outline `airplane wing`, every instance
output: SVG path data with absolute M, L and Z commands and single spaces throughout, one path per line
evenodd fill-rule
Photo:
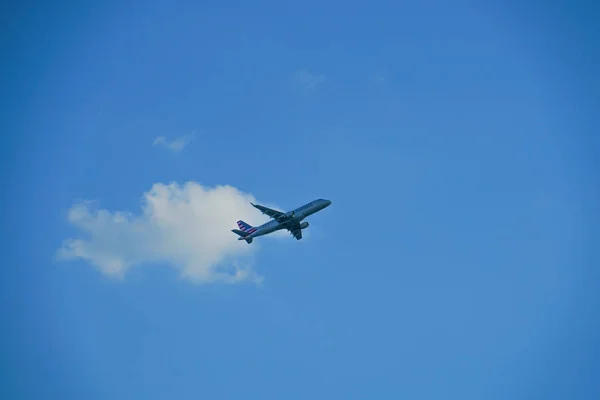
M 287 228 L 290 233 L 298 240 L 302 239 L 302 231 L 300 227 L 300 224 L 296 224 L 289 228 Z
M 284 219 L 285 221 L 285 213 L 262 206 L 251 203 L 254 207 L 258 209 L 263 213 L 276 220 L 279 222 L 283 222 Z

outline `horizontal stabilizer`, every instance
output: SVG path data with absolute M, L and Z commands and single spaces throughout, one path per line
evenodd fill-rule
M 235 233 L 241 237 L 238 237 L 238 240 L 245 240 L 248 244 L 252 243 L 253 239 L 252 237 L 247 238 L 252 234 L 250 232 L 246 232 L 241 230 L 235 229 L 234 229 L 230 231 L 233 231 L 231 232 Z
M 251 234 L 248 232 L 243 231 L 238 229 L 233 229 L 232 232 L 237 234 L 237 235 L 241 236 L 240 240 L 249 235 Z

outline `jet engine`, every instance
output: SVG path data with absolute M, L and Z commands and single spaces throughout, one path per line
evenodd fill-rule
M 300 224 L 300 229 L 304 229 L 308 227 L 309 225 L 309 223 L 308 222 L 304 222 Z

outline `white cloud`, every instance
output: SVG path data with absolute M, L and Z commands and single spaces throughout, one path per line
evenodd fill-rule
M 253 225 L 264 223 L 268 218 L 251 206 L 250 202 L 257 202 L 251 194 L 244 193 L 231 186 L 204 187 L 196 182 L 188 182 L 183 185 L 155 183 L 143 196 L 142 215 L 134 215 L 128 212 L 98 209 L 89 201 L 74 205 L 68 212 L 68 221 L 87 237 L 66 239 L 56 253 L 58 260 L 82 259 L 110 277 L 122 279 L 131 268 L 154 263 L 166 263 L 180 271 L 182 277 L 198 283 L 220 282 L 231 283 L 247 281 L 261 282 L 262 278 L 256 274 L 250 266 L 250 256 L 260 246 L 256 239 L 252 244 L 237 240 L 238 236 L 230 231 L 236 227 L 236 221 L 241 219 Z M 289 236 L 285 230 L 268 236 Z
M 153 143 L 154 147 L 155 146 L 159 145 L 169 150 L 176 152 L 180 152 L 195 138 L 195 134 L 194 133 L 182 136 L 181 136 L 171 141 L 169 141 L 163 136 L 156 137 Z
M 295 83 L 304 93 L 308 93 L 316 91 L 317 87 L 325 81 L 325 77 L 322 75 L 315 75 L 304 69 L 296 71 L 293 78 Z

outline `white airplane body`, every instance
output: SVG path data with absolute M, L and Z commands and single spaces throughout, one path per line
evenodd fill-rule
M 251 203 L 256 208 L 273 219 L 258 227 L 254 227 L 241 220 L 237 221 L 238 229 L 231 230 L 239 236 L 238 240 L 245 240 L 248 244 L 252 243 L 254 237 L 266 235 L 279 230 L 286 229 L 298 240 L 302 239 L 302 230 L 309 226 L 309 222 L 302 222 L 303 219 L 327 207 L 331 204 L 331 200 L 319 199 L 302 206 L 292 211 L 286 213 Z

